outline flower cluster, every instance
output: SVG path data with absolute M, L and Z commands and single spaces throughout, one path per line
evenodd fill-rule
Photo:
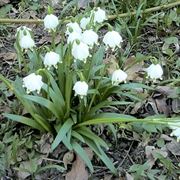
M 100 41 L 98 33 L 94 30 L 97 24 L 103 23 L 107 18 L 105 11 L 98 7 L 90 12 L 89 16 L 86 16 L 76 22 L 71 22 L 66 25 L 66 30 L 65 34 L 69 48 L 71 48 L 71 54 L 74 60 L 74 64 L 78 60 L 84 63 L 89 59 L 90 62 L 91 52 L 95 46 L 98 46 Z M 30 49 L 36 45 L 32 37 L 32 30 L 24 26 L 17 29 L 17 33 L 16 35 L 20 45 L 21 49 Z M 106 33 L 102 39 L 103 44 L 104 44 L 106 49 L 110 48 L 113 52 L 117 48 L 121 48 L 121 44 L 123 41 L 121 36 L 118 31 L 111 30 Z M 23 85 L 27 90 L 28 93 L 34 91 L 40 92 L 40 90 L 43 84 L 41 75 L 36 75 L 33 73 L 23 79 Z M 57 68 L 57 64 L 62 62 L 60 59 L 60 55 L 52 49 L 45 54 L 43 62 L 45 67 L 50 71 L 51 67 Z M 52 14 L 48 14 L 44 19 L 44 26 L 49 32 L 54 31 L 55 33 L 59 24 L 58 18 Z M 150 78 L 154 80 L 162 78 L 163 72 L 162 67 L 158 64 L 151 64 L 146 70 L 147 74 Z M 111 77 L 112 85 L 116 86 L 123 82 L 126 82 L 127 76 L 126 72 L 120 69 L 116 69 L 112 74 L 112 79 Z M 79 95 L 82 98 L 87 95 L 88 89 L 88 84 L 84 81 L 77 81 L 72 89 L 75 91 L 75 95 Z

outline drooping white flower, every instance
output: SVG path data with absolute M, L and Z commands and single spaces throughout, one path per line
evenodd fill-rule
M 20 39 L 19 45 L 20 43 L 21 48 L 26 49 L 30 49 L 34 47 L 35 47 L 35 43 L 33 39 L 30 37 L 32 36 L 26 35 L 24 36 Z
M 39 93 L 44 83 L 42 81 L 42 76 L 38 75 L 37 75 L 34 73 L 33 73 L 29 75 L 24 78 L 23 79 L 23 88 L 24 86 L 27 90 L 27 93 L 34 92 L 32 91 L 37 91 L 37 93 Z
M 162 79 L 163 71 L 162 66 L 161 68 L 160 64 L 156 64 L 155 66 L 155 64 L 151 64 L 146 70 L 147 74 L 150 78 L 155 80 L 158 79 Z
M 106 19 L 107 21 L 106 12 L 99 7 L 95 10 L 91 11 L 91 17 L 94 16 L 94 23 L 101 23 L 105 21 Z
M 76 40 L 77 40 L 81 41 L 82 37 L 82 34 L 80 34 L 76 32 L 71 32 L 73 33 L 69 34 L 67 41 L 68 44 L 72 43 Z
M 180 123 L 176 123 L 175 125 L 175 122 L 172 126 L 172 123 L 169 127 L 172 129 L 172 133 L 170 135 L 172 136 L 176 136 L 177 138 L 178 143 L 180 140 Z
M 125 82 L 126 82 L 127 76 L 127 74 L 123 71 L 119 69 L 117 70 L 115 70 L 112 75 L 112 79 L 110 80 L 112 80 L 112 84 L 114 85 L 118 85 L 120 83 L 124 81 Z
M 15 37 L 16 36 L 17 38 L 17 35 L 19 40 L 24 36 L 26 35 L 31 37 L 30 31 L 31 33 L 32 30 L 31 29 L 25 26 L 20 26 L 22 27 L 18 27 L 17 30 Z
M 89 58 L 87 57 L 91 55 L 89 53 L 89 49 L 88 45 L 82 42 L 78 43 L 75 42 L 73 45 L 72 50 L 72 54 L 76 62 L 76 60 L 78 60 L 86 62 L 86 59 Z
M 44 21 L 45 30 L 46 29 L 51 30 L 55 30 L 55 29 L 58 25 L 59 24 L 58 17 L 52 14 L 48 14 L 50 15 L 46 15 L 43 21 Z
M 83 17 L 80 22 L 80 26 L 82 29 L 86 29 L 88 24 L 90 23 L 90 17 Z
M 111 49 L 113 50 L 117 47 L 115 46 L 120 47 L 121 47 L 121 44 L 119 43 L 123 42 L 122 38 L 118 32 L 114 31 L 110 31 L 106 33 L 103 39 L 103 41 L 107 47 L 113 48 Z
M 49 67 L 54 66 L 56 69 L 57 67 L 57 63 L 60 62 L 60 58 L 59 54 L 58 54 L 54 52 L 50 51 L 51 52 L 47 52 L 44 58 L 44 63 L 45 67 L 51 68 Z
M 81 98 L 84 98 L 82 97 L 87 96 L 88 86 L 88 84 L 84 81 L 77 81 L 74 86 L 73 89 L 75 92 L 75 96 L 78 95 L 80 95 Z
M 66 25 L 67 28 L 66 35 L 68 35 L 73 32 L 76 32 L 80 34 L 82 33 L 82 30 L 77 22 L 71 22 Z
M 82 42 L 84 42 L 85 43 L 91 47 L 93 47 L 94 44 L 98 44 L 98 37 L 97 33 L 92 30 L 88 30 L 84 31 L 84 33 L 82 35 Z

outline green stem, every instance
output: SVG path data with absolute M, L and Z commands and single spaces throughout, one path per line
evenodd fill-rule
M 18 24 L 42 24 L 43 22 L 43 20 L 39 19 L 14 19 L 4 18 L 0 18 L 0 24 L 9 24 L 13 23 Z M 143 14 L 149 13 L 161 10 L 169 9 L 180 5 L 180 1 L 178 1 L 164 5 L 156 6 L 157 7 L 148 8 L 144 10 L 141 11 L 142 15 Z M 137 11 L 133 11 L 131 12 L 125 13 L 114 15 L 109 15 L 108 18 L 109 20 L 113 20 L 117 18 L 122 18 L 131 16 L 136 15 Z M 61 22 L 61 24 L 69 22 L 68 21 L 68 19 L 64 20 L 66 21 Z

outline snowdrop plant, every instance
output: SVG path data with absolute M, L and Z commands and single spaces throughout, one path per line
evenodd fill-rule
M 114 71 L 111 75 L 107 74 L 107 66 L 104 62 L 106 55 L 106 46 L 113 49 L 120 48 L 120 44 L 122 39 L 119 33 L 114 31 L 107 32 L 103 39 L 99 39 L 98 33 L 93 25 L 89 28 L 82 24 L 82 19 L 75 22 L 71 22 L 66 25 L 66 30 L 60 43 L 56 45 L 54 36 L 50 45 L 39 47 L 35 47 L 33 42 L 26 41 L 26 46 L 21 42 L 24 37 L 32 38 L 32 33 L 30 29 L 23 27 L 18 30 L 15 46 L 18 56 L 19 62 L 24 62 L 20 67 L 23 72 L 28 75 L 22 78 L 17 77 L 15 81 L 8 80 L 4 76 L 0 75 L 0 79 L 10 88 L 22 104 L 27 113 L 23 115 L 17 115 L 4 113 L 5 117 L 14 121 L 19 122 L 44 132 L 51 132 L 54 136 L 54 140 L 51 147 L 53 151 L 61 142 L 66 146 L 68 150 L 75 151 L 85 162 L 93 173 L 93 167 L 91 162 L 83 147 L 85 145 L 89 146 L 94 152 L 105 164 L 113 173 L 117 173 L 113 163 L 108 157 L 104 151 L 109 149 L 105 141 L 93 132 L 90 125 L 102 124 L 110 124 L 109 126 L 115 133 L 115 129 L 112 123 L 121 123 L 144 122 L 143 120 L 139 120 L 131 116 L 113 112 L 109 113 L 101 111 L 104 108 L 114 109 L 114 106 L 123 106 L 131 104 L 138 99 L 132 92 L 135 87 L 146 89 L 152 89 L 144 84 L 134 83 L 133 84 L 126 82 L 128 76 L 123 70 L 123 68 Z M 102 23 L 106 18 L 105 12 L 98 7 L 91 15 L 90 19 L 97 23 Z M 44 20 L 45 28 L 52 30 L 57 27 L 57 18 L 51 15 L 47 15 Z M 117 101 L 110 100 L 113 95 L 121 97 Z M 164 120 L 158 121 L 153 120 L 153 122 L 160 123 L 168 123 Z M 54 21 L 49 24 L 45 21 L 50 18 Z M 34 47 L 25 52 L 23 48 Z M 159 78 L 162 72 L 157 75 L 151 77 Z M 91 23 L 87 18 L 85 24 Z M 152 119 L 144 121 L 151 123 Z M 76 22 L 81 22 L 81 26 Z

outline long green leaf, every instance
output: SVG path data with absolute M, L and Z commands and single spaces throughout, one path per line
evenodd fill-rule
M 92 173 L 94 170 L 91 162 L 87 154 L 84 150 L 77 142 L 73 142 L 72 147 L 73 145 L 73 148 L 76 152 L 84 161 L 89 168 Z
M 17 122 L 19 122 L 23 124 L 27 125 L 33 128 L 37 129 L 41 131 L 45 131 L 45 129 L 39 124 L 34 120 L 33 119 L 18 115 L 4 113 L 3 115 L 7 118 Z
M 39 168 L 36 172 L 36 174 L 46 170 L 53 169 L 55 169 L 61 172 L 64 172 L 66 169 L 63 167 L 58 165 L 53 164 L 51 165 L 47 165 L 44 167 Z
M 67 120 L 66 121 L 62 126 L 59 131 L 53 143 L 52 144 L 51 148 L 52 148 L 53 151 L 60 143 L 66 135 L 67 133 L 71 128 L 73 124 L 72 118 L 71 120 L 70 118 Z
M 46 99 L 42 97 L 30 95 L 26 95 L 22 96 L 26 99 L 27 99 L 41 105 L 41 106 L 45 107 L 49 110 L 59 119 L 59 115 L 57 111 L 55 106 L 54 105 L 51 101 Z
M 116 174 L 117 172 L 112 162 L 111 161 L 104 152 L 98 144 L 93 141 L 97 141 L 96 140 L 92 141 L 91 139 L 87 138 L 85 138 L 85 141 L 86 143 L 97 155 L 104 163 L 111 171 L 112 173 Z
M 89 128 L 85 127 L 80 127 L 82 128 L 76 129 L 77 132 L 84 136 L 88 137 L 90 139 L 94 140 L 95 139 L 98 144 L 99 142 L 99 144 L 107 149 L 109 149 L 109 148 L 105 141 L 102 140 L 104 139 L 102 139 L 91 131 Z

